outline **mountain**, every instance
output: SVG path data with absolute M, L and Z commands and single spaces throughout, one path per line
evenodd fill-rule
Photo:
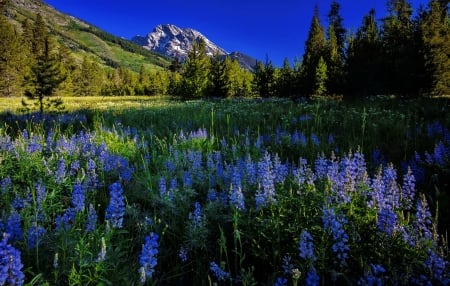
M 251 70 L 253 70 L 256 64 L 256 60 L 249 56 L 239 52 L 235 52 L 229 53 L 211 41 L 198 31 L 190 28 L 180 28 L 171 24 L 165 24 L 163 25 L 159 25 L 151 32 L 144 36 L 137 35 L 130 40 L 147 49 L 169 57 L 175 58 L 181 61 L 186 60 L 188 53 L 192 46 L 193 42 L 199 39 L 203 39 L 206 44 L 206 52 L 208 56 L 218 55 L 224 57 L 228 56 L 237 60 L 242 67 Z
M 164 25 L 159 25 L 150 33 L 146 36 L 136 36 L 131 40 L 149 50 L 184 61 L 187 57 L 188 52 L 191 48 L 194 41 L 200 39 L 204 39 L 206 46 L 206 52 L 208 56 L 212 56 L 215 54 L 223 55 L 228 54 L 225 50 L 216 45 L 199 32 L 190 28 L 180 28 L 174 25 L 168 24 Z
M 115 68 L 120 66 L 128 68 L 137 72 L 142 65 L 149 69 L 161 69 L 170 65 L 170 59 L 154 52 L 149 51 L 130 41 L 112 35 L 84 21 L 61 12 L 52 7 L 41 0 L 10 0 L 8 5 L 7 12 L 10 21 L 20 30 L 23 22 L 27 19 L 34 23 L 37 14 L 40 13 L 51 34 L 55 37 L 58 42 L 63 43 L 70 48 L 76 58 L 80 61 L 85 56 L 93 58 L 104 65 Z

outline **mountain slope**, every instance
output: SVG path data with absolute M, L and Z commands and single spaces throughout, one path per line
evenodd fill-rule
M 162 25 L 159 25 L 153 29 L 153 31 L 144 36 L 136 36 L 132 38 L 132 41 L 151 51 L 159 53 L 163 55 L 175 58 L 181 61 L 186 60 L 188 53 L 192 46 L 193 42 L 199 39 L 203 39 L 206 44 L 206 52 L 208 56 L 218 55 L 224 57 L 228 56 L 237 60 L 242 67 L 249 70 L 253 70 L 256 64 L 256 60 L 249 56 L 239 52 L 235 52 L 229 53 L 211 41 L 198 31 L 190 28 L 180 28 L 171 24 L 166 24 Z
M 129 68 L 135 71 L 139 71 L 140 66 L 143 65 L 148 69 L 160 69 L 169 65 L 170 61 L 168 58 L 156 53 L 147 50 L 129 41 L 116 37 L 93 26 L 88 23 L 74 17 L 58 11 L 42 1 L 36 0 L 11 0 L 8 11 L 9 16 L 12 22 L 19 28 L 24 20 L 28 19 L 33 22 L 37 13 L 41 14 L 49 29 L 59 42 L 63 43 L 69 47 L 74 53 L 76 57 L 81 58 L 86 55 L 97 59 L 106 66 L 115 67 L 121 66 Z
M 168 56 L 176 58 L 182 61 L 186 59 L 188 51 L 190 50 L 194 41 L 198 39 L 203 39 L 205 42 L 207 55 L 212 56 L 217 53 L 217 54 L 222 55 L 227 54 L 227 52 L 209 40 L 199 32 L 190 28 L 180 28 L 174 25 L 168 24 L 163 25 L 159 25 L 150 33 L 146 37 L 139 36 L 135 36 L 132 40 L 145 48 Z

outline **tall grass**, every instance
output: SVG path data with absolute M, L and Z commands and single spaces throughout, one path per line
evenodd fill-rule
M 5 113 L 1 117 L 4 123 L 0 128 L 0 203 L 1 259 L 0 284 L 95 285 L 304 285 L 353 284 L 444 285 L 449 284 L 448 244 L 444 237 L 448 228 L 448 178 L 450 146 L 448 107 L 447 102 L 379 100 L 367 103 L 319 102 L 297 103 L 285 100 L 236 100 L 176 102 L 168 99 L 122 98 L 64 100 L 70 113 L 50 115 Z

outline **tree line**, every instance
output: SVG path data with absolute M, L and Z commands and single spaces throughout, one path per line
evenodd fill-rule
M 159 70 L 146 70 L 143 65 L 138 72 L 121 66 L 109 67 L 93 56 L 78 56 L 62 41 L 52 35 L 42 16 L 38 13 L 33 21 L 25 19 L 19 28 L 10 21 L 6 1 L 0 7 L 0 95 L 5 96 L 26 96 L 37 101 L 41 111 L 45 106 L 45 98 L 51 95 L 63 96 L 68 95 L 86 96 L 90 95 L 174 95 L 185 99 L 209 97 L 233 97 L 258 96 L 265 97 L 334 96 L 358 97 L 382 94 L 392 94 L 410 97 L 426 95 L 450 95 L 450 29 L 449 0 L 430 0 L 427 6 L 419 8 L 415 16 L 411 4 L 406 0 L 387 0 L 388 16 L 378 21 L 375 10 L 371 10 L 363 18 L 360 27 L 355 31 L 348 31 L 343 25 L 343 19 L 340 13 L 340 4 L 336 1 L 332 2 L 327 18 L 328 27 L 323 27 L 317 6 L 312 18 L 303 56 L 292 64 L 286 58 L 282 67 L 275 67 L 267 56 L 264 62 L 258 61 L 253 71 L 242 69 L 236 60 L 218 55 L 211 57 L 206 56 L 205 43 L 200 40 L 194 43 L 185 62 L 181 63 L 175 60 L 170 66 Z

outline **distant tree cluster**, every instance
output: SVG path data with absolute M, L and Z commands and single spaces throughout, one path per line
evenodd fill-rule
M 450 20 L 448 0 L 430 0 L 427 7 L 420 8 L 415 18 L 411 4 L 406 0 L 387 0 L 388 16 L 377 22 L 375 10 L 370 10 L 356 31 L 350 32 L 344 28 L 338 1 L 333 1 L 327 16 L 328 27 L 322 26 L 317 6 L 312 19 L 302 59 L 296 61 L 292 66 L 287 58 L 281 67 L 275 67 L 267 56 L 265 62 L 258 62 L 252 72 L 241 68 L 237 60 L 221 56 L 207 57 L 204 41 L 199 40 L 194 43 L 185 62 L 181 63 L 175 60 L 169 67 L 163 67 L 159 70 L 147 70 L 143 65 L 138 71 L 110 64 L 100 57 L 83 53 L 77 55 L 51 32 L 41 15 L 36 15 L 33 21 L 26 19 L 18 26 L 13 24 L 7 9 L 8 1 L 0 2 L 0 96 L 25 96 L 36 100 L 41 111 L 49 104 L 58 105 L 58 101 L 47 101 L 47 97 L 54 95 L 60 96 L 165 95 L 173 95 L 185 99 L 212 97 L 219 98 L 257 96 L 265 97 L 334 96 L 358 97 L 382 94 L 392 94 L 410 97 L 425 95 L 450 95 Z M 134 47 L 123 40 L 118 44 L 129 50 Z M 109 35 L 95 29 L 96 35 L 104 37 Z

